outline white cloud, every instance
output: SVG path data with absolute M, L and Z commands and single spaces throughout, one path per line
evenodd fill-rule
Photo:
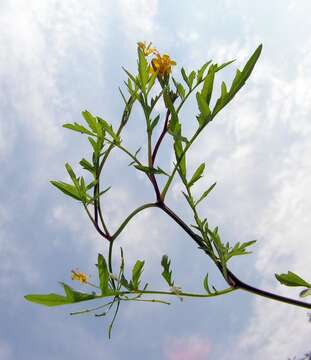
M 196 335 L 193 335 L 189 337 L 179 338 L 172 338 L 168 340 L 164 350 L 165 359 L 170 360 L 205 360 L 209 358 L 208 354 L 210 353 L 210 344 L 209 340 L 205 337 L 200 336 Z
M 123 30 L 124 34 L 125 34 L 131 38 L 135 37 L 136 41 L 144 40 L 148 41 L 149 39 L 141 38 L 145 36 L 150 36 L 151 32 L 155 32 L 155 24 L 154 19 L 157 14 L 158 0 L 120 0 L 118 3 L 122 18 L 122 24 L 126 27 Z
M 13 351 L 10 345 L 5 341 L 0 339 L 0 356 L 1 360 L 9 360 L 13 359 Z
M 310 126 L 309 116 L 311 109 L 309 98 L 310 94 L 308 84 L 311 80 L 309 61 L 310 59 L 309 50 L 303 49 L 305 61 L 298 65 L 296 75 L 290 80 L 283 76 L 282 67 L 276 71 L 270 71 L 270 76 L 265 75 L 266 98 L 259 100 L 265 107 L 258 113 L 250 107 L 250 121 L 255 118 L 254 128 L 258 131 L 248 133 L 249 141 L 246 136 L 241 136 L 246 119 L 243 119 L 243 112 L 239 112 L 239 118 L 234 125 L 238 135 L 232 144 L 234 150 L 227 160 L 238 167 L 238 186 L 231 187 L 230 197 L 234 199 L 240 188 L 240 197 L 245 197 L 245 191 L 253 181 L 257 183 L 259 177 L 268 185 L 265 190 L 265 202 L 259 201 L 261 183 L 257 189 L 258 193 L 253 194 L 252 206 L 257 201 L 256 211 L 250 209 L 246 224 L 237 216 L 241 226 L 251 226 L 259 241 L 255 266 L 260 279 L 259 287 L 269 289 L 285 296 L 298 297 L 298 290 L 288 288 L 278 285 L 273 273 L 291 270 L 310 280 L 310 261 L 309 256 L 311 249 L 310 241 L 311 233 L 310 227 L 311 201 L 311 169 L 310 165 L 311 151 L 311 144 L 309 140 Z M 269 300 L 254 299 L 253 312 L 245 329 L 234 341 L 238 346 L 234 353 L 234 359 L 268 359 L 275 360 L 301 354 L 308 350 L 311 328 L 306 319 L 306 311 L 287 305 L 274 303 Z M 227 165 L 217 169 L 224 178 L 229 175 Z M 241 167 L 241 157 L 249 159 Z M 250 100 L 246 100 L 241 106 L 248 107 Z M 289 331 L 300 336 L 289 337 Z M 232 351 L 226 357 L 232 359 Z M 234 154 L 238 155 L 236 164 Z M 258 146 L 262 153 L 258 153 Z M 237 210 L 242 211 L 238 205 Z M 266 175 L 262 178 L 262 172 Z M 254 118 L 251 114 L 254 111 Z
M 2 89 L 1 98 L 8 99 L 6 106 L 9 112 L 14 112 L 14 118 L 6 120 L 16 122 L 16 127 L 24 129 L 31 134 L 32 140 L 38 141 L 41 146 L 53 147 L 62 145 L 63 133 L 60 126 L 60 113 L 64 117 L 70 103 L 74 100 L 64 94 L 62 88 L 62 83 L 66 61 L 73 56 L 73 51 L 78 55 L 79 51 L 85 52 L 96 59 L 99 55 L 103 44 L 105 28 L 98 15 L 108 16 L 109 6 L 105 3 L 100 6 L 96 0 L 86 4 L 73 1 L 61 2 L 43 2 L 36 0 L 26 3 L 16 0 L 5 3 L 1 13 L 1 20 L 2 26 L 0 46 L 0 77 L 5 85 Z M 0 138 L 6 136 L 9 128 L 1 126 Z M 15 137 L 10 136 L 11 147 Z M 17 131 L 11 128 L 11 133 Z

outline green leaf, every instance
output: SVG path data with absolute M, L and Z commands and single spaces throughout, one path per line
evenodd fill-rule
M 189 84 L 190 89 L 192 89 L 193 82 L 196 76 L 196 72 L 194 71 L 192 71 L 189 76 L 188 78 Z
M 241 244 L 238 241 L 235 245 L 231 250 L 228 250 L 228 254 L 227 259 L 228 261 L 231 257 L 236 256 L 249 254 L 251 253 L 250 251 L 246 251 L 246 248 L 256 243 L 256 240 L 252 240 L 252 241 L 245 242 Z
M 51 307 L 54 306 L 58 306 L 72 303 L 67 299 L 67 297 L 59 295 L 54 293 L 49 293 L 51 294 L 31 294 L 24 296 L 25 299 L 29 301 L 34 303 Z
M 232 60 L 231 60 L 222 64 L 223 65 L 218 65 L 220 66 L 216 65 L 215 73 L 216 72 L 217 72 L 221 70 L 237 60 L 234 59 Z
M 99 146 L 97 145 L 99 145 L 93 138 L 89 137 L 88 138 L 88 139 L 93 149 L 93 151 L 96 157 L 98 158 L 101 150 Z
M 168 176 L 168 174 L 163 170 L 159 167 L 155 168 L 153 168 L 146 166 L 137 164 L 133 166 L 135 167 L 135 168 L 149 175 L 152 174 L 157 174 L 164 175 Z
M 198 70 L 197 75 L 197 85 L 200 81 L 201 82 L 202 79 L 205 71 L 208 66 L 212 61 L 213 60 L 211 60 L 207 62 Z
M 169 128 L 173 133 L 176 132 L 176 127 L 181 124 L 179 124 L 179 120 L 178 115 L 174 107 L 172 99 L 173 94 L 166 88 L 164 88 L 163 91 L 163 98 L 166 108 L 170 111 L 171 115 L 170 123 Z
M 98 254 L 98 264 L 97 262 L 99 280 L 100 288 L 103 296 L 104 295 L 109 293 L 108 289 L 109 279 L 109 273 L 107 264 L 105 259 L 103 255 L 102 254 Z
M 209 106 L 211 98 L 213 89 L 215 74 L 216 65 L 211 65 L 211 67 L 209 69 L 208 74 L 206 77 L 204 81 L 203 86 L 201 93 L 203 97 Z
M 118 88 L 124 103 L 125 107 L 127 107 L 127 101 L 124 94 L 123 93 L 121 88 L 119 86 Z
M 95 168 L 89 161 L 84 158 L 78 163 L 84 168 L 82 169 L 84 169 L 88 171 L 94 175 L 96 170 L 95 169 Z
M 181 71 L 181 73 L 184 81 L 185 81 L 189 88 L 191 88 L 188 77 L 186 73 L 184 68 L 182 66 Z
M 91 181 L 86 187 L 86 191 L 87 191 L 93 188 L 97 183 L 97 181 L 95 180 Z
M 179 141 L 187 143 L 190 141 L 185 137 L 181 135 L 181 124 L 178 123 L 175 127 L 174 131 L 172 131 L 169 127 L 168 132 L 172 137 L 173 137 L 175 141 Z
M 157 73 L 155 73 L 151 75 L 148 81 L 148 86 L 147 93 L 149 93 L 153 86 L 155 82 L 155 80 L 157 77 Z
M 196 170 L 188 184 L 189 188 L 190 187 L 197 181 L 201 178 L 205 168 L 205 163 L 202 163 Z
M 131 284 L 134 290 L 139 290 L 140 278 L 142 274 L 143 268 L 145 261 L 143 261 L 137 260 L 132 270 L 132 277 Z
M 216 182 L 214 183 L 203 193 L 199 199 L 199 200 L 196 201 L 195 206 L 196 206 L 205 198 L 206 198 L 216 185 Z
M 90 135 L 92 136 L 96 136 L 97 135 L 93 133 L 83 126 L 75 122 L 76 123 L 72 124 L 68 123 L 63 125 L 64 128 L 67 128 L 74 131 Z
M 311 284 L 307 282 L 296 274 L 292 272 L 288 271 L 288 273 L 286 274 L 275 274 L 275 276 L 280 283 L 287 286 L 294 286 L 292 287 L 299 286 L 303 286 L 309 288 L 311 288 Z
M 167 255 L 163 255 L 161 262 L 161 264 L 163 268 L 163 272 L 161 273 L 162 277 L 163 277 L 170 287 L 174 286 L 174 282 L 172 279 L 172 271 L 170 270 L 170 266 L 171 262 L 168 257 Z
M 262 50 L 262 44 L 260 44 L 248 61 L 241 72 L 237 70 L 235 78 L 233 81 L 230 91 L 231 96 L 235 96 L 234 95 L 245 83 L 251 74 L 256 63 L 257 62 Z
M 185 90 L 182 84 L 177 82 L 173 77 L 172 79 L 174 84 L 176 88 L 177 92 L 181 99 L 184 99 L 185 97 Z
M 60 190 L 65 194 L 77 200 L 82 201 L 82 197 L 81 195 L 74 185 L 68 184 L 64 182 L 58 181 L 50 181 L 51 184 Z
M 78 192 L 79 190 L 80 189 L 78 180 L 72 168 L 69 163 L 65 163 L 65 167 L 70 177 L 74 184 L 77 189 Z
M 109 187 L 99 193 L 95 196 L 93 197 L 89 197 L 86 203 L 87 205 L 94 202 L 94 200 L 96 200 L 102 196 L 104 194 L 111 189 L 111 186 L 109 186 Z
M 120 282 L 122 285 L 123 286 L 127 289 L 129 290 L 133 290 L 132 286 L 131 285 L 125 277 L 123 273 L 121 276 Z
M 186 157 L 184 153 L 183 155 L 183 146 L 181 140 L 177 139 L 175 139 L 174 145 L 175 155 L 177 162 L 179 162 L 178 170 L 183 178 L 186 179 Z
M 149 74 L 148 73 L 148 64 L 142 50 L 139 47 L 138 49 L 138 66 L 139 80 L 141 87 L 142 92 L 145 93 L 146 89 L 146 85 L 148 81 Z
M 208 277 L 208 273 L 207 273 L 204 279 L 203 284 L 204 288 L 207 292 L 207 293 L 211 294 L 212 292 L 209 287 Z
M 66 284 L 62 282 L 60 283 L 63 287 L 66 295 L 66 297 L 70 303 L 74 303 L 84 301 L 91 300 L 96 298 L 96 294 L 94 293 L 90 294 L 77 291 L 73 290 L 71 287 Z
M 227 273 L 226 268 L 227 254 L 226 247 L 224 246 L 218 233 L 218 228 L 217 226 L 214 230 L 209 232 L 211 236 L 212 240 L 218 254 L 219 258 L 220 261 L 225 274 Z
M 108 124 L 105 120 L 99 117 L 97 117 L 97 119 L 104 130 L 111 136 L 114 141 L 118 144 L 120 143 L 120 139 L 118 135 L 113 131 L 112 125 Z
M 82 115 L 92 131 L 95 133 L 97 133 L 97 127 L 98 125 L 96 119 L 91 113 L 86 110 L 84 111 L 82 111 Z
M 202 119 L 202 121 L 200 121 L 200 125 L 203 126 L 211 119 L 211 112 L 208 104 L 200 92 L 197 92 L 196 97 L 198 105 L 200 112 L 200 119 Z
M 159 121 L 160 117 L 160 114 L 158 114 L 153 121 L 152 121 L 150 126 L 151 130 L 152 132 L 153 130 L 157 125 Z
M 311 288 L 307 288 L 309 289 L 305 289 L 301 291 L 299 296 L 302 298 L 304 298 L 308 296 L 311 296 Z
M 182 190 L 182 193 L 186 199 L 191 208 L 194 209 L 195 207 L 195 205 L 192 197 L 188 195 L 184 192 Z
M 260 55 L 262 48 L 261 44 L 255 51 L 248 61 L 244 67 L 242 71 L 237 71 L 237 72 L 230 89 L 228 93 L 224 82 L 222 85 L 222 89 L 220 98 L 217 101 L 214 108 L 212 113 L 212 117 L 213 117 L 232 100 L 237 92 L 239 91 L 251 74 L 256 63 Z M 217 72 L 220 69 L 218 68 Z
M 31 302 L 51 307 L 53 306 L 57 306 L 79 302 L 89 300 L 96 299 L 96 293 L 90 294 L 84 293 L 73 290 L 71 287 L 64 283 L 61 283 L 64 289 L 66 297 L 64 296 L 52 293 L 48 294 L 35 294 L 25 295 L 25 299 Z
M 122 68 L 131 80 L 136 84 L 136 78 L 133 76 L 135 75 L 133 75 L 126 69 L 122 66 Z

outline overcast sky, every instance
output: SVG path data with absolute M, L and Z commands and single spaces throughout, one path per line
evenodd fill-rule
M 213 226 L 219 225 L 222 240 L 234 242 L 258 239 L 254 254 L 233 261 L 231 267 L 241 279 L 257 286 L 294 297 L 298 297 L 298 291 L 277 285 L 274 272 L 294 271 L 311 280 L 310 252 L 311 190 L 311 0 L 266 1 L 228 0 L 211 1 L 103 0 L 76 1 L 0 0 L 0 161 L 1 165 L 0 190 L 0 360 L 109 359 L 193 360 L 218 359 L 233 360 L 284 359 L 310 350 L 311 326 L 306 319 L 308 311 L 239 292 L 214 299 L 173 301 L 171 306 L 152 304 L 123 304 L 110 341 L 107 336 L 108 319 L 89 316 L 71 317 L 68 313 L 84 306 L 46 308 L 26 302 L 22 297 L 28 293 L 61 292 L 58 281 L 70 282 L 70 270 L 76 268 L 94 276 L 97 252 L 106 252 L 106 246 L 93 230 L 79 204 L 65 197 L 48 183 L 53 179 L 65 179 L 64 163 L 68 160 L 77 170 L 77 162 L 90 152 L 83 137 L 62 128 L 62 123 L 80 121 L 82 110 L 86 109 L 116 125 L 122 111 L 122 102 L 117 89 L 126 78 L 120 66 L 136 71 L 136 41 L 152 41 L 161 52 L 170 54 L 179 67 L 197 68 L 210 58 L 219 63 L 236 58 L 236 62 L 220 75 L 228 82 L 259 44 L 263 42 L 263 52 L 251 78 L 234 100 L 210 125 L 189 153 L 188 164 L 193 170 L 203 161 L 207 161 L 207 175 L 196 188 L 198 193 L 217 180 L 217 186 L 201 210 Z M 167 252 L 171 258 L 177 284 L 188 290 L 202 291 L 202 281 L 207 271 L 219 288 L 225 285 L 210 263 L 190 239 L 157 209 L 151 209 L 137 216 L 115 245 L 124 247 L 128 269 L 137 258 L 147 260 L 143 277 L 156 287 L 166 289 L 160 278 L 160 257 Z M 105 184 L 113 185 L 104 208 L 111 227 L 115 228 L 131 209 L 154 198 L 148 182 L 132 168 L 127 167 L 128 159 L 115 152 L 107 168 Z M 145 137 L 141 112 L 136 107 L 132 121 L 124 134 L 124 142 L 134 151 L 143 143 Z M 180 183 L 176 181 L 168 198 L 169 205 L 190 223 L 191 219 L 180 191 Z M 195 101 L 183 111 L 185 130 L 190 131 L 195 120 Z M 165 169 L 169 169 L 173 156 L 166 144 L 159 157 Z

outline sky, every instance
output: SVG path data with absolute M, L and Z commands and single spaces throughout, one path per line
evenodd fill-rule
M 191 2 L 146 0 L 78 1 L 1 0 L 0 5 L 0 162 L 1 166 L 0 187 L 0 360 L 32 359 L 109 359 L 224 360 L 287 359 L 310 350 L 311 329 L 306 310 L 260 298 L 239 291 L 213 299 L 172 299 L 172 305 L 123 303 L 110 340 L 107 335 L 108 319 L 86 315 L 73 317 L 69 313 L 84 307 L 78 305 L 50 309 L 26 302 L 22 296 L 29 293 L 61 292 L 59 281 L 70 283 L 70 270 L 77 268 L 95 277 L 97 252 L 107 253 L 107 245 L 96 233 L 78 203 L 64 196 L 49 184 L 52 179 L 66 180 L 64 163 L 69 162 L 76 170 L 80 159 L 90 151 L 83 137 L 62 128 L 62 124 L 81 120 L 81 111 L 86 109 L 116 125 L 122 112 L 122 100 L 117 89 L 126 78 L 121 66 L 136 72 L 136 41 L 151 41 L 163 53 L 168 53 L 177 63 L 174 73 L 178 78 L 181 65 L 187 69 L 198 68 L 209 59 L 219 63 L 233 59 L 238 59 L 219 76 L 228 82 L 261 42 L 264 46 L 261 56 L 248 82 L 231 103 L 208 127 L 191 150 L 187 159 L 190 172 L 206 160 L 206 176 L 196 186 L 197 195 L 216 180 L 218 185 L 200 210 L 214 227 L 218 224 L 222 240 L 231 242 L 257 240 L 253 254 L 232 261 L 231 268 L 240 279 L 258 287 L 296 298 L 299 291 L 278 284 L 273 274 L 291 270 L 311 280 L 310 256 L 311 186 L 311 34 L 311 2 L 307 0 L 296 1 L 196 0 Z M 202 281 L 207 271 L 218 288 L 226 286 L 210 263 L 183 231 L 156 209 L 149 209 L 134 219 L 115 245 L 124 247 L 128 272 L 138 258 L 146 261 L 143 279 L 166 291 L 161 275 L 161 256 L 167 253 L 172 260 L 176 283 L 186 290 L 203 291 Z M 127 167 L 128 159 L 115 151 L 104 175 L 105 183 L 113 186 L 106 198 L 104 210 L 111 228 L 116 228 L 131 210 L 145 202 L 153 201 L 153 194 L 146 179 L 132 168 Z M 145 141 L 142 115 L 137 106 L 124 134 L 124 143 L 134 151 Z M 182 195 L 180 181 L 174 181 L 167 203 L 189 224 L 192 220 Z M 191 132 L 197 109 L 192 99 L 182 113 L 185 132 Z M 165 169 L 171 169 L 174 154 L 166 142 L 158 159 Z

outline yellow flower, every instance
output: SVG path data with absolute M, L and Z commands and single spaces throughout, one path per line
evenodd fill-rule
M 168 75 L 171 73 L 172 69 L 171 67 L 177 64 L 176 63 L 176 62 L 171 60 L 169 56 L 170 55 L 164 54 L 162 57 L 158 52 L 156 55 L 156 58 L 152 59 L 151 64 L 151 71 L 152 73 L 156 73 L 162 76 Z
M 145 56 L 148 56 L 152 54 L 157 53 L 157 52 L 156 48 L 152 47 L 151 46 L 152 43 L 151 42 L 147 45 L 146 46 L 146 42 L 138 42 L 137 44 L 138 46 L 142 51 Z
M 81 272 L 72 270 L 71 273 L 72 273 L 71 278 L 73 280 L 79 281 L 83 284 L 88 282 L 88 276 L 85 274 Z

